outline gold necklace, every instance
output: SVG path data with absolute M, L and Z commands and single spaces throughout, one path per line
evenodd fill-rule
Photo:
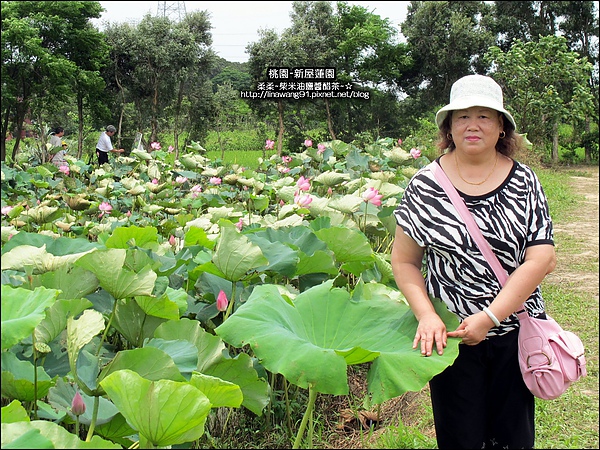
M 496 151 L 496 157 L 494 165 L 492 169 L 485 179 L 483 181 L 475 183 L 468 181 L 464 179 L 460 172 L 456 155 L 455 156 L 455 161 L 457 172 L 460 178 L 466 183 L 470 185 L 474 185 L 476 186 L 481 185 L 487 181 L 495 170 L 498 160 L 498 154 Z

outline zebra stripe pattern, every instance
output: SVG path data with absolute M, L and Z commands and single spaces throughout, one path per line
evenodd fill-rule
M 450 200 L 429 169 L 425 167 L 417 172 L 410 181 L 394 214 L 397 224 L 419 245 L 425 248 L 426 260 L 426 287 L 431 296 L 441 299 L 460 320 L 479 312 L 491 303 L 501 288 L 500 284 Z M 484 195 L 472 196 L 459 192 L 482 232 L 505 269 L 510 275 L 524 260 L 526 247 L 542 244 L 553 244 L 553 229 L 546 196 L 537 177 L 530 167 L 513 160 L 513 166 L 508 176 L 498 188 Z M 539 286 L 528 299 L 525 305 L 530 314 L 536 317 L 544 317 L 544 303 Z M 502 322 L 500 327 L 492 327 L 487 336 L 501 335 L 518 328 L 518 320 L 515 313 Z

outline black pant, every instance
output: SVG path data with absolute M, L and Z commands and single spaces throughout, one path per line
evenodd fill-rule
M 96 151 L 98 158 L 98 164 L 101 165 L 105 163 L 108 163 L 108 152 L 105 152 L 98 149 L 96 149 Z
M 502 336 L 491 337 L 475 346 L 459 345 L 459 355 L 452 365 L 436 376 L 430 382 L 431 395 L 438 448 L 466 449 L 497 448 L 533 448 L 535 437 L 535 399 L 524 384 L 518 363 L 517 329 Z

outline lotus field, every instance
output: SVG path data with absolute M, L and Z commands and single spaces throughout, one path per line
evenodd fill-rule
M 458 341 L 450 339 L 444 355 L 425 358 L 411 348 L 417 322 L 395 284 L 388 256 L 396 226 L 393 213 L 411 176 L 430 161 L 415 148 L 406 152 L 399 142 L 386 137 L 362 148 L 335 140 L 314 145 L 308 139 L 300 153 L 257 160 L 256 167 L 227 166 L 209 160 L 196 142 L 177 159 L 155 142 L 148 151 L 135 150 L 100 167 L 66 156 L 68 164 L 59 168 L 51 164 L 2 166 L 2 364 L 2 448 L 155 448 L 196 444 L 216 433 L 215 418 L 242 412 L 269 421 L 277 403 L 289 414 L 293 393 L 303 392 L 300 420 L 286 419 L 290 448 L 311 447 L 313 415 L 318 394 L 348 395 L 348 366 L 366 364 L 368 388 L 364 406 L 378 405 L 409 391 L 418 391 L 457 357 Z M 455 328 L 459 321 L 436 299 L 432 300 L 449 329 Z M 226 420 L 218 433 L 228 433 Z

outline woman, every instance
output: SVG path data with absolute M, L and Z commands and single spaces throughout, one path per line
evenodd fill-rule
M 460 79 L 452 86 L 449 104 L 436 113 L 436 123 L 440 131 L 440 148 L 444 153 L 432 163 L 439 164 L 458 191 L 510 277 L 503 289 L 468 232 L 467 228 L 429 168 L 423 168 L 412 178 L 395 213 L 397 227 L 391 258 L 395 280 L 419 322 L 412 346 L 428 358 L 434 350 L 442 354 L 448 338 L 460 338 L 459 355 L 453 364 L 429 381 L 438 448 L 534 448 L 534 398 L 525 385 L 518 364 L 518 320 L 515 313 L 524 302 L 533 316 L 544 317 L 544 303 L 538 286 L 556 264 L 551 220 L 545 195 L 538 179 L 530 168 L 512 159 L 521 142 L 512 115 L 504 109 L 502 89 L 491 77 L 470 75 Z M 456 330 L 448 330 L 433 308 L 429 296 L 441 299 L 461 322 Z M 422 264 L 425 255 L 427 277 L 423 277 Z
M 61 147 L 62 138 L 65 134 L 64 129 L 63 127 L 56 127 L 55 130 L 50 133 L 50 143 L 52 147 Z

